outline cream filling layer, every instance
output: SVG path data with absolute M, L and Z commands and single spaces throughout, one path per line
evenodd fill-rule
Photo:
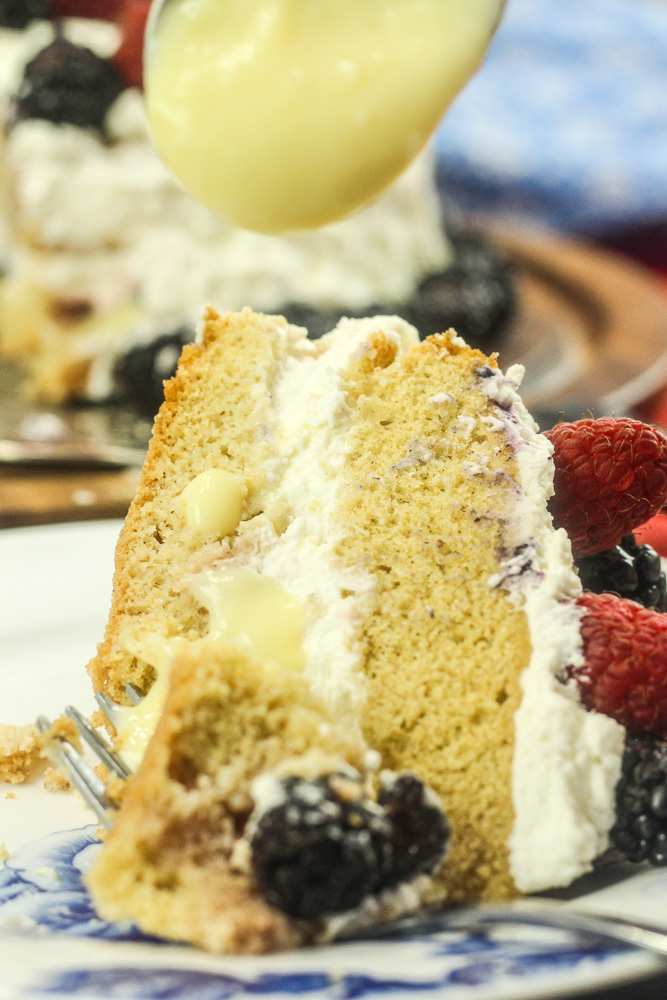
M 372 577 L 356 568 L 342 566 L 335 550 L 344 528 L 336 515 L 338 492 L 344 485 L 347 439 L 353 415 L 346 398 L 343 377 L 355 357 L 370 349 L 371 336 L 381 330 L 401 354 L 419 342 L 415 329 L 394 316 L 358 320 L 342 320 L 336 329 L 316 342 L 308 341 L 302 329 L 276 323 L 274 332 L 280 354 L 278 372 L 270 388 L 272 403 L 267 424 L 261 431 L 268 457 L 260 501 L 265 511 L 241 523 L 234 545 L 214 564 L 189 578 L 190 591 L 209 612 L 210 635 L 228 637 L 266 660 L 302 670 L 314 692 L 341 723 L 357 730 L 365 696 L 357 638 L 359 627 L 367 613 L 375 585 Z M 158 671 L 157 692 L 149 704 L 119 709 L 115 721 L 126 762 L 136 769 L 156 725 L 165 696 L 169 654 L 185 640 L 158 640 L 139 654 Z M 285 531 L 279 532 L 273 521 L 288 521 Z
M 371 336 L 381 330 L 401 354 L 419 341 L 415 329 L 396 317 L 379 317 L 363 320 L 344 320 L 329 334 L 314 344 L 303 339 L 289 345 L 284 328 L 278 328 L 287 348 L 271 390 L 272 402 L 265 479 L 262 490 L 264 512 L 241 525 L 240 540 L 228 557 L 193 580 L 193 588 L 214 587 L 235 566 L 274 580 L 304 608 L 305 622 L 303 631 L 304 673 L 314 693 L 322 700 L 336 718 L 356 729 L 364 698 L 364 684 L 360 669 L 360 654 L 356 637 L 369 606 L 375 584 L 372 577 L 356 568 L 342 566 L 335 550 L 345 528 L 337 517 L 339 491 L 344 488 L 348 433 L 354 417 L 346 399 L 343 376 L 356 356 L 368 350 Z M 284 532 L 277 531 L 273 521 L 287 523 Z
M 607 846 L 607 836 L 614 819 L 614 790 L 619 777 L 625 730 L 613 720 L 583 708 L 573 687 L 564 685 L 557 677 L 564 667 L 582 663 L 580 613 L 575 603 L 582 586 L 573 568 L 570 543 L 563 529 L 554 530 L 546 505 L 553 492 L 553 448 L 539 432 L 517 392 L 524 370 L 516 365 L 504 375 L 499 371 L 483 381 L 483 391 L 497 406 L 497 418 L 514 446 L 522 492 L 506 534 L 512 552 L 490 584 L 507 589 L 527 615 L 533 650 L 530 662 L 521 679 L 523 698 L 516 714 L 512 786 L 515 821 L 510 841 L 511 871 L 518 889 L 524 893 L 566 884 L 590 869 L 593 860 Z

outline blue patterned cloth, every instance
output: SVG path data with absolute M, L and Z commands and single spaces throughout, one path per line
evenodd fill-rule
M 446 198 L 466 211 L 533 221 L 556 230 L 593 235 L 667 218 L 667 4 L 662 0 L 511 0 L 483 67 L 448 113 L 436 135 L 439 180 Z

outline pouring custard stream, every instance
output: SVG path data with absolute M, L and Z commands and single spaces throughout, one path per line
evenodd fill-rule
M 403 171 L 427 141 L 451 102 L 480 64 L 504 6 L 504 0 L 166 0 L 154 14 L 146 48 L 146 100 L 154 142 L 167 163 L 192 194 L 219 215 L 244 228 L 272 234 L 314 228 L 345 217 L 375 197 Z

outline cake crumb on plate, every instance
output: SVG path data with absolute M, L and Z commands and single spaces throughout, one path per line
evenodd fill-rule
M 21 726 L 0 724 L 0 781 L 16 784 L 22 783 L 34 776 L 41 764 L 41 742 L 36 728 L 32 725 L 25 725 Z

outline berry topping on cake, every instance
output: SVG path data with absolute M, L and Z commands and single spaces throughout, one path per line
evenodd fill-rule
M 85 18 L 94 18 L 100 20 L 114 21 L 120 14 L 125 4 L 125 0 L 95 0 L 95 4 L 89 0 L 49 0 L 48 4 L 50 16 L 54 18 L 68 17 Z
M 571 674 L 577 681 L 582 702 L 589 709 L 606 714 L 632 730 L 667 737 L 667 616 L 632 601 L 609 594 L 583 593 L 578 604 L 584 611 L 580 625 L 585 665 L 572 669 Z
M 18 30 L 26 28 L 34 20 L 47 17 L 47 0 L 0 0 L 0 27 Z
M 618 546 L 594 555 L 579 557 L 575 562 L 584 589 L 596 593 L 611 592 L 662 612 L 667 611 L 667 580 L 662 569 L 660 556 L 651 546 L 637 543 L 634 534 L 625 535 Z
M 280 308 L 289 323 L 307 328 L 311 339 L 317 339 L 335 327 L 342 317 L 361 318 L 366 316 L 398 314 L 420 331 L 420 340 L 453 327 L 459 335 L 475 344 L 481 344 L 501 335 L 514 315 L 516 306 L 515 280 L 509 263 L 502 253 L 480 236 L 470 234 L 449 234 L 454 250 L 454 258 L 445 269 L 431 274 L 420 282 L 407 302 L 375 301 L 361 309 L 347 308 L 330 309 L 315 307 L 304 302 L 290 302 Z
M 445 855 L 449 839 L 449 825 L 433 794 L 416 775 L 405 771 L 388 779 L 382 789 L 378 800 L 392 826 L 393 862 L 385 883 L 389 885 L 404 881 L 419 873 L 432 873 Z
M 183 347 L 194 339 L 194 333 L 191 329 L 180 328 L 171 332 L 160 335 L 146 343 L 137 344 L 118 357 L 114 365 L 113 378 L 119 395 L 134 403 L 141 410 L 154 414 L 164 400 L 164 381 L 173 376 Z
M 150 8 L 150 0 L 126 0 L 117 22 L 121 32 L 121 43 L 113 57 L 113 61 L 127 86 L 143 87 L 143 53 L 145 28 Z
M 635 862 L 647 861 L 656 866 L 667 866 L 667 742 L 650 736 L 638 737 L 634 735 L 627 737 L 622 764 L 622 772 L 616 790 L 616 819 L 610 833 L 610 848 L 624 859 Z
M 473 233 L 449 233 L 455 257 L 444 271 L 430 276 L 422 281 L 414 298 L 401 312 L 402 317 L 419 329 L 421 338 L 453 327 L 460 336 L 474 344 L 483 343 L 503 330 L 515 314 L 516 306 L 515 284 L 510 263 L 501 251 L 489 244 L 488 240 Z
M 347 911 L 357 907 L 365 897 L 379 889 L 391 867 L 392 855 L 392 826 L 380 807 L 363 797 L 358 783 L 345 776 L 333 775 L 314 780 L 291 777 L 281 782 L 284 799 L 260 816 L 250 840 L 253 873 L 268 902 L 292 917 L 310 918 Z
M 555 494 L 548 504 L 557 526 L 563 526 L 570 537 L 575 556 L 591 555 L 614 547 L 636 527 L 645 523 L 663 507 L 667 499 L 667 436 L 652 426 L 627 418 L 600 418 L 560 424 L 545 433 L 554 446 L 555 477 L 554 482 Z
M 60 35 L 54 41 L 43 49 L 27 64 L 22 82 L 14 101 L 12 119 L 13 123 L 28 119 L 41 119 L 57 124 L 69 124 L 104 132 L 106 113 L 124 87 L 117 69 L 107 60 L 102 58 L 87 47 L 77 45 Z

